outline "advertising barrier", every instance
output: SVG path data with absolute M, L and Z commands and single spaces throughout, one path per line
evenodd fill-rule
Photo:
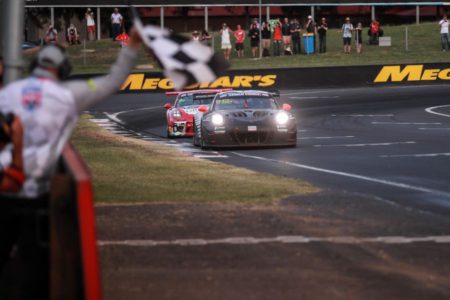
M 289 90 L 290 89 L 317 88 L 351 87 L 388 85 L 435 84 L 450 81 L 450 63 L 432 63 L 428 64 L 390 65 L 338 67 L 292 68 L 278 69 L 250 70 L 232 70 L 210 83 L 193 85 L 186 89 L 215 89 L 220 88 L 272 90 L 277 89 Z M 124 83 L 121 89 L 121 93 L 129 93 L 164 92 L 173 90 L 173 85 L 169 79 L 165 78 L 161 72 L 151 72 L 149 73 L 135 73 L 130 75 Z
M 231 70 L 211 83 L 191 85 L 185 89 L 219 89 L 223 88 L 244 89 L 275 90 L 288 90 L 322 88 L 354 87 L 395 85 L 434 84 L 450 82 L 450 63 L 429 63 L 425 64 L 378 65 L 342 67 L 287 68 L 271 69 L 262 69 Z M 162 93 L 173 90 L 173 83 L 160 72 L 131 73 L 121 87 L 121 93 Z M 71 78 L 85 79 L 95 75 L 76 75 Z

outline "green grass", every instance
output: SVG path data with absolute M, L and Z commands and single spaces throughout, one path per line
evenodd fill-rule
M 363 53 L 358 55 L 354 49 L 351 55 L 343 55 L 341 35 L 339 31 L 335 29 L 329 30 L 327 40 L 328 52 L 324 54 L 304 55 L 266 58 L 261 60 L 254 60 L 250 58 L 251 54 L 247 40 L 245 52 L 246 58 L 238 59 L 233 51 L 231 63 L 233 69 L 254 68 L 303 67 L 332 66 L 343 66 L 377 64 L 402 63 L 450 62 L 450 52 L 441 52 L 439 28 L 434 22 L 417 25 L 408 25 L 409 35 L 409 51 L 405 51 L 405 26 L 384 26 L 385 36 L 392 36 L 392 47 L 383 48 L 367 45 L 367 27 L 364 31 L 364 37 Z M 120 48 L 118 44 L 108 40 L 87 42 L 87 48 L 94 49 L 95 53 L 87 53 L 85 57 L 82 52 L 83 45 L 69 47 L 68 51 L 74 66 L 74 73 L 99 73 L 106 72 L 114 61 Z M 137 64 L 153 64 L 157 67 L 154 61 L 142 50 Z M 220 40 L 218 33 L 214 33 L 214 49 L 220 52 Z
M 98 127 L 85 116 L 80 120 L 79 125 L 73 137 L 72 142 L 85 160 L 92 171 L 96 201 L 101 203 L 156 202 L 224 202 L 253 203 L 271 203 L 291 195 L 304 194 L 317 192 L 318 189 L 302 181 L 252 171 L 220 163 L 197 159 L 160 144 L 146 142 L 114 135 Z

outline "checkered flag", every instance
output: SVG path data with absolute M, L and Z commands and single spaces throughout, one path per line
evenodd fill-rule
M 163 69 L 165 76 L 172 80 L 176 90 L 181 90 L 187 86 L 198 83 L 207 83 L 214 80 L 229 67 L 228 65 L 222 58 L 215 54 L 211 48 L 197 41 L 190 40 L 185 37 L 170 32 L 169 30 L 150 25 L 143 25 L 139 18 L 135 17 L 134 23 L 136 28 L 141 36 L 144 43 L 148 48 L 152 50 L 156 58 Z

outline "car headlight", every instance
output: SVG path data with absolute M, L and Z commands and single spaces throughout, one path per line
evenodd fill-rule
M 213 124 L 218 126 L 223 125 L 224 121 L 224 119 L 222 115 L 218 114 L 214 114 L 213 116 L 212 114 L 211 120 Z
M 281 125 L 285 125 L 289 120 L 289 116 L 286 112 L 282 111 L 278 113 L 277 113 L 275 117 L 277 124 Z
M 172 112 L 172 116 L 175 118 L 180 118 L 181 116 L 181 112 L 179 110 L 175 110 Z

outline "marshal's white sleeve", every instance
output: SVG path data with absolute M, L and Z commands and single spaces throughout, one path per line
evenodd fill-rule
M 121 51 L 116 62 L 111 68 L 111 69 L 108 75 L 96 77 L 86 80 L 72 80 L 62 83 L 64 87 L 72 92 L 78 112 L 80 113 L 95 104 L 105 99 L 119 90 L 121 86 L 135 65 L 135 63 L 137 56 L 138 50 L 128 47 L 124 47 Z

